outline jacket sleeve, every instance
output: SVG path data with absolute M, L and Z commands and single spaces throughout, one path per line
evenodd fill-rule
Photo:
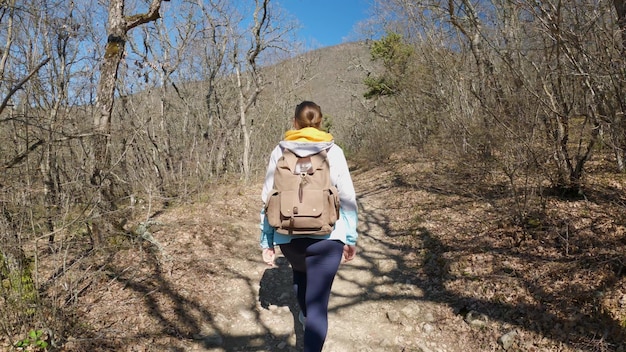
M 338 189 L 340 201 L 340 219 L 345 223 L 346 235 L 346 244 L 351 245 L 355 245 L 358 237 L 357 227 L 358 223 L 358 215 L 356 198 L 356 194 L 345 156 L 342 149 L 335 145 L 332 149 L 336 149 L 332 158 L 332 168 L 335 175 L 336 183 L 335 185 Z
M 263 203 L 264 208 L 269 194 L 272 191 L 274 182 L 274 175 L 276 167 L 278 160 L 282 154 L 282 150 L 281 150 L 280 146 L 276 146 L 272 152 L 270 156 L 267 168 L 261 196 Z
M 263 202 L 263 206 L 260 213 L 260 244 L 261 248 L 274 248 L 274 227 L 269 226 L 265 213 L 265 207 L 267 200 L 267 198 L 273 187 L 274 177 L 274 173 L 277 162 L 282 152 L 278 145 L 272 152 L 269 160 L 261 196 Z
M 264 249 L 267 248 L 274 248 L 274 233 L 275 229 L 268 224 L 264 209 L 262 209 L 260 215 L 260 228 L 261 232 L 260 239 L 260 247 Z

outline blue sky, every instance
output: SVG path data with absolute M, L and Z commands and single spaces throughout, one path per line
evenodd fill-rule
M 353 28 L 356 23 L 367 18 L 370 0 L 278 0 L 277 2 L 300 22 L 302 27 L 299 31 L 299 38 L 304 41 L 307 46 L 322 47 L 331 46 L 342 43 L 347 39 L 354 39 Z

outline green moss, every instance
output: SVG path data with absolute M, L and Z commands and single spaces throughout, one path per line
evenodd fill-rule
M 105 51 L 105 58 L 109 58 L 117 56 L 121 54 L 123 50 L 123 46 L 121 43 L 115 42 L 110 42 L 106 44 Z
M 541 226 L 541 221 L 538 219 L 533 218 L 529 218 L 528 220 L 527 218 L 527 223 L 528 227 L 532 228 L 536 228 Z
M 3 295 L 11 305 L 11 303 L 19 309 L 24 311 L 27 315 L 31 315 L 35 313 L 35 308 L 31 308 L 38 302 L 39 296 L 34 282 L 32 273 L 33 267 L 33 260 L 26 258 L 18 270 L 10 270 L 5 257 L 0 254 L 0 277 L 2 280 L 1 290 Z

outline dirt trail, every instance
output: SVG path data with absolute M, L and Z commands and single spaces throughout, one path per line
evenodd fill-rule
M 329 331 L 324 352 L 397 351 L 413 352 L 520 351 L 625 351 L 623 317 L 626 313 L 626 279 L 606 259 L 603 243 L 613 243 L 615 248 L 623 248 L 624 226 L 614 221 L 621 208 L 608 213 L 610 204 L 601 200 L 553 202 L 552 208 L 571 218 L 581 245 L 590 243 L 579 257 L 564 257 L 545 233 L 517 238 L 518 232 L 503 230 L 497 204 L 465 194 L 465 183 L 453 184 L 444 176 L 429 171 L 430 163 L 398 163 L 396 168 L 357 169 L 352 172 L 359 203 L 359 236 L 357 259 L 341 266 L 333 286 L 330 304 Z M 178 205 L 154 214 L 154 208 L 136 209 L 150 220 L 134 226 L 139 237 L 123 238 L 112 255 L 92 250 L 78 253 L 60 252 L 40 256 L 41 277 L 50 277 L 63 270 L 63 277 L 47 290 L 48 296 L 70 307 L 76 322 L 69 327 L 72 337 L 62 340 L 60 351 L 212 351 L 301 351 L 303 333 L 291 284 L 291 272 L 280 252 L 276 268 L 269 268 L 262 262 L 259 245 L 260 183 L 247 186 L 216 186 L 192 204 Z M 584 227 L 585 216 L 601 221 L 604 227 Z M 615 317 L 596 309 L 598 296 Z M 606 285 L 594 278 L 608 277 Z M 598 258 L 597 265 L 589 259 L 592 255 Z
M 187 333 L 193 339 L 157 339 L 152 347 L 156 350 L 169 344 L 169 350 L 200 351 L 297 351 L 301 349 L 303 330 L 297 319 L 298 310 L 291 286 L 291 273 L 285 258 L 278 252 L 277 268 L 268 268 L 261 261 L 258 245 L 258 209 L 246 209 L 246 217 L 228 228 L 221 224 L 209 229 L 210 219 L 233 220 L 238 207 L 258 197 L 258 190 L 252 187 L 245 190 L 231 190 L 230 196 L 237 192 L 238 200 L 216 201 L 217 197 L 199 209 L 194 207 L 159 217 L 164 227 L 155 232 L 154 237 L 163 247 L 164 259 L 170 261 L 166 280 L 171 282 L 174 297 L 163 297 L 176 303 L 185 313 L 174 311 L 165 313 L 159 325 L 166 321 L 183 336 Z M 429 301 L 425 297 L 422 289 L 408 273 L 403 271 L 405 254 L 387 236 L 388 217 L 384 202 L 392 188 L 380 183 L 387 178 L 383 174 L 362 176 L 354 175 L 360 209 L 358 252 L 357 258 L 341 267 L 333 287 L 330 305 L 329 330 L 325 351 L 340 352 L 369 351 L 427 351 L 451 352 L 472 350 L 469 327 L 459 336 L 459 326 L 463 326 L 462 319 L 454 315 L 449 308 Z M 442 323 L 446 319 L 455 327 L 453 331 L 447 331 Z
M 106 279 L 85 292 L 78 303 L 81 320 L 90 322 L 86 333 L 64 342 L 63 351 L 301 351 L 303 332 L 297 318 L 298 310 L 291 286 L 291 273 L 285 258 L 278 252 L 277 268 L 269 268 L 262 262 L 258 245 L 259 232 L 258 221 L 260 184 L 237 188 L 220 188 L 211 193 L 210 198 L 164 211 L 145 224 L 144 243 L 137 252 L 137 244 L 125 251 L 119 251 L 106 267 Z M 388 235 L 389 215 L 385 203 L 394 188 L 386 186 L 387 175 L 376 171 L 353 175 L 360 208 L 358 255 L 352 262 L 342 265 L 333 287 L 330 305 L 329 330 L 325 352 L 382 351 L 458 352 L 480 349 L 471 347 L 470 329 L 445 305 L 434 303 L 424 296 L 425 283 L 408 274 L 404 260 L 412 253 L 402 253 Z

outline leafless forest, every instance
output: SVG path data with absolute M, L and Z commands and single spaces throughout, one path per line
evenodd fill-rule
M 374 1 L 371 17 L 359 27 L 359 41 L 310 51 L 294 38 L 298 24 L 272 0 L 114 0 L 91 2 L 80 0 L 0 0 L 0 338 L 5 346 L 27 345 L 40 350 L 51 349 L 43 336 L 53 329 L 59 339 L 72 334 L 73 325 L 63 323 L 73 314 L 72 305 L 86 288 L 87 278 L 65 277 L 68 268 L 89 261 L 91 273 L 105 267 L 115 251 L 133 245 L 144 235 L 152 216 L 162 209 L 204 199 L 211 187 L 250 183 L 264 176 L 266 157 L 289 125 L 294 105 L 305 99 L 319 102 L 327 118 L 327 126 L 354 164 L 381 165 L 397 152 L 409 149 L 476 184 L 476 197 L 496 196 L 506 200 L 500 212 L 507 215 L 504 227 L 518 228 L 523 235 L 552 224 L 549 198 L 582 199 L 600 191 L 621 216 L 614 217 L 615 226 L 626 226 L 626 197 L 626 1 L 554 0 L 541 1 L 397 0 Z M 44 275 L 39 269 L 41 253 L 66 253 L 67 262 Z M 612 252 L 602 259 L 612 266 L 615 280 L 626 275 L 624 253 Z M 616 323 L 626 330 L 626 306 L 611 313 Z M 492 193 L 479 192 L 489 186 Z

